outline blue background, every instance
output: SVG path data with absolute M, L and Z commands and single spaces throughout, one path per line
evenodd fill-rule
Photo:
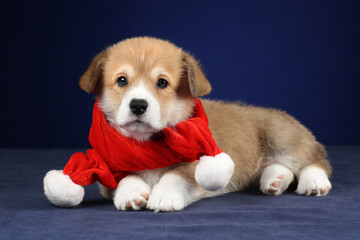
M 117 41 L 130 37 L 147 35 L 169 40 L 194 54 L 201 64 L 213 86 L 212 98 L 231 100 L 241 100 L 247 103 L 286 110 L 313 131 L 319 140 L 326 144 L 360 144 L 360 92 L 360 1 L 354 1 L 163 1 L 130 1 L 12 1 L 2 5 L 1 24 L 1 45 L 0 98 L 2 107 L 0 120 L 1 128 L 0 147 L 89 147 L 87 138 L 91 120 L 91 115 L 94 96 L 88 95 L 78 87 L 78 80 L 95 54 Z

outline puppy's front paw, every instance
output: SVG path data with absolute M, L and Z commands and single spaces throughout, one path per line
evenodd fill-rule
M 298 194 L 305 195 L 323 196 L 327 195 L 332 187 L 330 182 L 326 174 L 322 169 L 315 167 L 309 167 L 301 172 L 297 189 L 296 191 Z
M 151 192 L 150 186 L 144 182 L 142 178 L 136 175 L 129 175 L 120 181 L 115 191 L 114 196 L 114 203 L 115 207 L 119 210 L 140 210 L 146 207 L 147 200 Z
M 144 193 L 133 192 L 133 193 L 122 195 L 124 196 L 115 197 L 114 199 L 114 203 L 115 207 L 119 210 L 140 210 L 146 207 L 147 201 L 149 195 Z
M 181 193 L 177 192 L 173 190 L 169 191 L 163 191 L 166 189 L 157 188 L 155 187 L 152 194 L 150 196 L 148 200 L 147 207 L 147 208 L 156 211 L 154 212 L 165 211 L 178 211 L 184 208 L 185 206 L 185 202 L 184 198 Z
M 196 201 L 199 194 L 196 191 L 196 187 L 181 177 L 175 174 L 167 174 L 162 177 L 160 181 L 153 189 L 152 193 L 149 197 L 148 201 L 147 208 L 156 211 L 154 212 L 165 211 L 177 211 L 181 210 L 192 202 Z

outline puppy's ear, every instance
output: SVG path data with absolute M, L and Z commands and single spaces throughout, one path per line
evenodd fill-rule
M 104 63 L 107 58 L 108 54 L 108 50 L 105 50 L 95 56 L 88 68 L 85 72 L 81 77 L 79 81 L 79 85 L 81 89 L 90 94 L 94 92 L 96 88 L 96 86 L 100 81 L 103 76 L 103 69 Z
M 192 96 L 197 98 L 208 94 L 211 92 L 212 88 L 210 83 L 205 76 L 200 67 L 198 63 L 190 54 L 184 52 L 183 56 L 183 60 L 184 66 L 187 76 L 187 78 Z

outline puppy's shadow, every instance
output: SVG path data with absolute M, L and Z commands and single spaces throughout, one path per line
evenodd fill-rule
M 100 198 L 93 199 L 95 198 L 90 199 L 86 199 L 82 202 L 80 207 L 93 207 L 97 206 L 112 205 L 113 203 L 113 201 L 111 200 L 99 197 Z

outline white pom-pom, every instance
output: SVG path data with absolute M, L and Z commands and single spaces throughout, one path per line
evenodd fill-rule
M 209 156 L 202 156 L 196 168 L 195 173 L 195 178 L 197 182 L 200 186 L 206 190 L 211 191 L 215 191 L 222 188 L 226 187 L 230 180 L 233 174 L 234 168 L 234 164 L 230 156 L 223 152 L 213 157 Z
M 62 170 L 50 170 L 46 175 L 43 180 L 44 188 L 44 192 L 49 201 L 55 205 L 61 207 L 73 207 L 79 205 L 82 201 L 85 194 L 83 186 L 76 184 L 72 181 L 68 175 L 63 174 Z

